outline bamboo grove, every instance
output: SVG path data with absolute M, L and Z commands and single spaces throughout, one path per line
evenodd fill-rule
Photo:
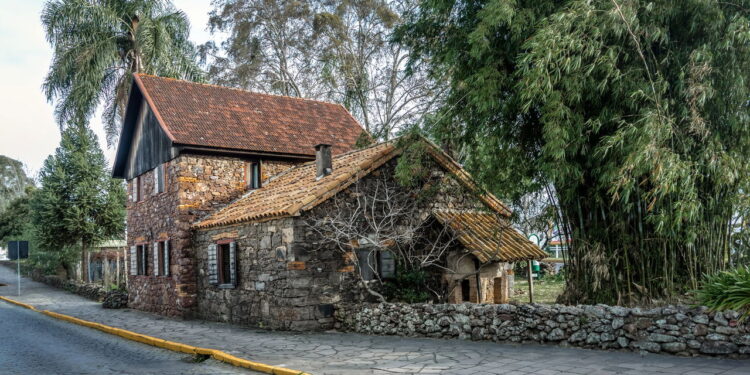
M 457 154 L 482 181 L 499 195 L 513 200 L 536 190 L 554 192 L 557 215 L 554 220 L 572 238 L 564 302 L 634 303 L 673 298 L 697 287 L 702 276 L 725 268 L 736 250 L 730 239 L 739 230 L 735 218 L 746 210 L 750 132 L 747 103 L 750 68 L 750 1 L 719 2 L 703 0 L 663 1 L 611 0 L 568 1 L 426 0 L 407 19 L 397 38 L 415 50 L 414 63 L 426 62 L 435 76 L 449 72 L 450 90 L 444 108 L 426 123 L 426 130 Z

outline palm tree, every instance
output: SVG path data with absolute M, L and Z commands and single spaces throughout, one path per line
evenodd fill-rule
M 203 73 L 197 65 L 194 45 L 188 40 L 189 22 L 185 14 L 175 8 L 169 0 L 49 0 L 45 5 L 41 17 L 48 41 L 54 49 L 54 56 L 43 85 L 48 101 L 56 100 L 55 114 L 61 129 L 67 124 L 87 121 L 103 100 L 104 106 L 103 120 L 109 146 L 117 141 L 133 74 L 142 73 L 199 81 L 203 79 Z

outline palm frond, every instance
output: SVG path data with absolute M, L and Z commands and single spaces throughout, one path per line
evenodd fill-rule
M 47 39 L 55 51 L 49 71 L 43 84 L 43 90 L 48 100 L 56 104 L 55 113 L 61 129 L 71 122 L 87 121 L 103 100 L 105 108 L 103 117 L 109 145 L 114 144 L 119 136 L 120 123 L 130 86 L 130 79 L 133 73 L 142 72 L 163 76 L 193 80 L 202 80 L 203 72 L 198 68 L 195 47 L 188 41 L 189 23 L 186 15 L 177 9 L 167 0 L 49 0 L 45 5 L 41 17 Z

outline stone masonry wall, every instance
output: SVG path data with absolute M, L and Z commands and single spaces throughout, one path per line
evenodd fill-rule
M 506 342 L 538 342 L 597 349 L 613 349 L 673 354 L 685 356 L 700 355 L 712 355 L 746 359 L 750 353 L 750 325 L 739 321 L 739 314 L 733 311 L 708 312 L 706 308 L 691 308 L 683 306 L 671 306 L 648 309 L 595 305 L 574 306 L 533 304 L 527 305 L 500 304 L 496 305 L 476 304 L 339 304 L 335 313 L 337 329 L 366 334 L 413 336 Z
M 245 193 L 244 163 L 241 159 L 188 154 L 179 156 L 167 164 L 165 192 L 155 195 L 153 170 L 138 177 L 142 179 L 142 199 L 136 203 L 129 199 L 128 208 L 128 246 L 146 242 L 151 247 L 153 242 L 166 239 L 170 240 L 170 276 L 137 275 L 129 277 L 129 303 L 132 308 L 173 316 L 189 316 L 195 304 L 196 287 L 194 257 L 191 244 L 192 238 L 191 225 L 201 216 Z M 132 180 L 128 192 L 132 194 Z
M 180 231 L 180 222 L 177 207 L 179 203 L 178 195 L 179 187 L 177 176 L 179 165 L 173 161 L 167 164 L 165 169 L 166 185 L 163 193 L 154 194 L 154 172 L 150 171 L 139 176 L 142 188 L 141 192 L 142 198 L 137 202 L 133 202 L 133 187 L 135 179 L 128 181 L 127 230 L 127 245 L 129 250 L 131 246 L 146 243 L 152 248 L 154 241 L 161 239 L 170 239 L 170 265 L 170 276 L 166 276 L 128 275 L 129 305 L 134 308 L 174 316 L 183 315 L 192 303 L 183 297 L 178 299 L 178 294 L 173 292 L 178 284 L 184 284 L 189 277 L 188 270 L 180 267 L 176 261 L 184 244 L 176 234 Z
M 340 293 L 345 287 L 345 272 L 339 272 L 345 262 L 343 258 L 334 256 L 317 258 L 295 256 L 295 249 L 304 239 L 305 233 L 296 226 L 297 218 L 283 218 L 259 223 L 253 223 L 196 231 L 195 238 L 198 272 L 198 296 L 197 313 L 200 318 L 275 329 L 302 330 L 328 329 L 333 327 L 333 303 L 340 301 Z M 238 283 L 234 289 L 224 289 L 208 283 L 208 246 L 217 240 L 233 238 L 237 244 Z
M 142 199 L 137 202 L 132 202 L 133 180 L 128 183 L 128 247 L 146 242 L 151 247 L 153 242 L 168 239 L 170 243 L 170 276 L 138 275 L 129 277 L 129 303 L 133 308 L 173 316 L 188 316 L 193 313 L 196 302 L 196 280 L 195 255 L 193 250 L 191 225 L 200 218 L 246 193 L 246 160 L 239 158 L 205 155 L 183 154 L 167 163 L 165 192 L 154 195 L 154 171 L 149 171 L 140 176 L 142 187 Z M 291 162 L 268 160 L 262 162 L 262 180 L 295 165 Z
M 270 178 L 288 169 L 293 167 L 299 163 L 297 162 L 293 162 L 270 160 L 263 160 L 261 164 L 261 183 L 266 182 Z

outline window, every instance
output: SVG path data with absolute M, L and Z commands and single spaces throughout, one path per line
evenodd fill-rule
M 249 189 L 255 189 L 260 188 L 261 182 L 260 184 L 261 175 L 260 177 L 261 171 L 260 162 L 251 162 L 246 164 L 246 184 Z
M 136 275 L 148 275 L 149 265 L 148 248 L 148 244 L 141 244 L 136 246 L 135 245 L 136 255 Z
M 381 251 L 373 249 L 361 249 L 357 251 L 358 266 L 360 270 L 363 280 L 372 280 L 376 278 L 376 274 L 381 279 L 391 278 L 395 276 L 395 259 L 392 252 L 385 250 Z
M 220 244 L 219 247 L 219 284 L 228 284 L 231 280 L 231 266 L 229 254 L 230 250 L 230 244 Z
M 158 267 L 156 269 L 156 274 L 158 275 L 163 273 L 164 267 L 165 258 L 164 257 L 164 242 L 158 242 L 157 255 L 157 263 Z
M 224 288 L 231 288 L 237 286 L 236 243 L 232 240 L 224 240 L 209 246 L 208 257 L 208 269 L 209 283 L 217 285 Z
M 164 192 L 166 183 L 165 172 L 165 164 L 161 164 L 154 169 L 154 194 L 158 194 Z

